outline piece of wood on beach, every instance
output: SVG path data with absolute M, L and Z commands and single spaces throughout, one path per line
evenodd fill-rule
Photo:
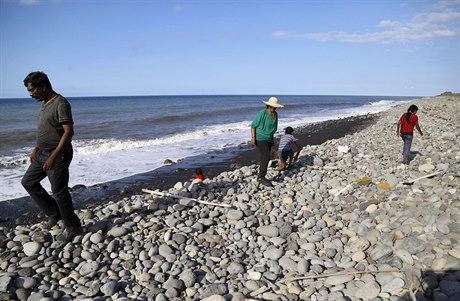
M 336 192 L 334 196 L 339 196 L 341 194 L 352 185 L 350 184 L 347 185 L 339 191 L 337 193 Z
M 179 199 L 183 199 L 207 205 L 224 207 L 231 208 L 232 206 L 233 205 L 227 204 L 223 204 L 210 202 L 199 200 L 194 198 L 190 198 L 178 195 L 157 191 L 146 189 L 142 189 L 143 192 L 159 196 L 164 197 L 170 197 Z
M 439 172 L 435 172 L 424 176 L 419 177 L 415 179 L 405 181 L 401 182 L 401 184 L 406 185 L 411 185 L 415 182 L 422 179 L 427 178 L 433 177 L 434 176 L 438 174 L 439 174 Z
M 249 294 L 252 297 L 256 297 L 256 296 L 265 292 L 271 289 L 269 287 L 264 285 L 264 286 L 261 287 L 257 289 Z
M 333 276 L 352 275 L 371 274 L 382 273 L 399 272 L 403 272 L 403 270 L 399 269 L 386 269 L 382 270 L 375 270 L 353 271 L 344 271 L 329 273 L 327 273 L 312 275 L 303 276 L 288 278 L 281 279 L 280 282 L 283 283 L 301 280 L 315 279 L 320 278 L 325 278 Z

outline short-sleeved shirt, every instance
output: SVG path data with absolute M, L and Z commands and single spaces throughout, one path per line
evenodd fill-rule
M 415 114 L 412 113 L 410 114 L 409 123 L 406 119 L 406 115 L 409 113 L 405 113 L 401 116 L 400 120 L 401 124 L 400 132 L 403 133 L 413 133 L 414 128 L 416 123 L 418 120 L 418 116 Z
M 277 112 L 275 112 L 275 117 L 276 118 L 272 119 L 266 109 L 263 109 L 258 112 L 255 117 L 250 127 L 256 129 L 256 141 L 273 141 L 273 136 L 276 132 L 278 124 L 278 119 Z
M 45 106 L 43 101 L 38 116 L 37 139 L 37 146 L 41 149 L 47 151 L 51 151 L 55 149 L 59 143 L 64 131 L 62 124 L 73 124 L 71 109 L 70 103 L 63 96 L 59 95 L 57 97 Z
M 298 140 L 292 135 L 290 134 L 285 134 L 280 137 L 279 148 L 279 152 L 288 151 L 288 150 L 292 150 L 291 145 L 293 143 Z

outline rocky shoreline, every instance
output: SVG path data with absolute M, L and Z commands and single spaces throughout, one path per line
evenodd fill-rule
M 160 197 L 149 193 L 135 194 L 94 207 L 80 209 L 78 213 L 88 232 L 66 245 L 61 245 L 52 238 L 61 230 L 57 226 L 49 232 L 42 229 L 42 224 L 20 225 L 12 229 L 0 228 L 0 300 L 9 300 L 319 300 L 460 300 L 460 127 L 458 122 L 460 97 L 434 97 L 414 101 L 419 107 L 420 123 L 425 135 L 415 136 L 412 148 L 414 158 L 408 167 L 402 166 L 402 140 L 396 136 L 396 122 L 407 107 L 396 107 L 379 114 L 372 125 L 355 133 L 304 148 L 298 162 L 274 181 L 274 188 L 259 185 L 256 179 L 257 165 L 253 164 L 223 172 L 201 183 L 182 181 L 163 191 L 182 198 Z M 271 168 L 269 176 L 274 177 L 278 174 Z
M 199 167 L 205 171 L 205 176 L 211 178 L 225 171 L 230 171 L 245 166 L 256 164 L 259 159 L 259 154 L 256 148 L 243 143 L 237 149 L 227 150 L 214 154 L 210 154 L 183 159 L 171 165 L 166 165 L 156 170 L 109 182 L 97 184 L 92 186 L 76 185 L 70 189 L 74 205 L 77 210 L 90 208 L 137 194 L 142 194 L 142 188 L 148 187 L 162 190 L 166 190 L 174 186 L 178 182 L 184 182 L 193 177 L 195 168 Z M 339 138 L 359 130 L 371 124 L 376 116 L 372 114 L 354 116 L 310 124 L 302 128 L 296 129 L 296 135 L 303 145 L 314 145 L 323 143 L 327 140 Z M 28 225 L 37 223 L 46 218 L 29 196 L 0 202 L 0 226 L 11 229 L 18 225 Z

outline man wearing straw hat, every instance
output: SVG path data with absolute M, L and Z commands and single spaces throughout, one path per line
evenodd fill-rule
M 280 104 L 276 97 L 270 97 L 268 101 L 263 101 L 263 103 L 267 105 L 265 109 L 259 111 L 256 115 L 251 125 L 251 143 L 257 147 L 261 155 L 258 179 L 259 183 L 268 186 L 273 186 L 271 182 L 266 179 L 268 164 L 270 160 L 271 148 L 273 145 L 273 137 L 277 130 L 278 122 L 278 116 L 276 110 L 278 108 L 283 108 L 284 106 Z

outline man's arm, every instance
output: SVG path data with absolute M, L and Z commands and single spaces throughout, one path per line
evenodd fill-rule
M 35 156 L 37 152 L 38 152 L 40 148 L 37 146 L 32 150 L 32 151 L 30 155 L 29 156 L 30 161 L 32 161 L 32 160 Z
M 418 122 L 418 119 L 415 123 L 415 126 L 418 131 L 420 134 L 421 135 L 423 136 L 423 132 L 422 132 Z
M 251 128 L 251 143 L 252 145 L 256 145 L 256 128 Z

